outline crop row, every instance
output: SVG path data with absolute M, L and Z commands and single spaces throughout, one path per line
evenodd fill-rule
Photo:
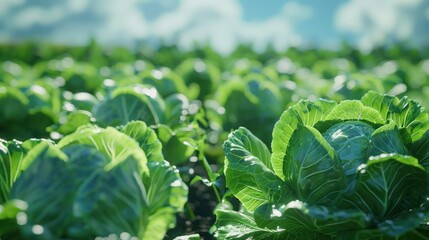
M 269 50 L 259 54 L 244 45 L 228 56 L 221 56 L 208 47 L 199 48 L 186 52 L 165 45 L 155 52 L 145 49 L 133 52 L 121 48 L 103 49 L 94 42 L 84 47 L 65 47 L 25 44 L 0 47 L 0 139 L 0 219 L 0 239 L 155 239 L 270 239 L 385 239 L 397 237 L 426 239 L 429 232 L 425 224 L 428 220 L 429 122 L 424 106 L 429 107 L 429 53 L 401 46 L 364 53 L 348 47 L 335 51 L 292 49 L 282 52 Z

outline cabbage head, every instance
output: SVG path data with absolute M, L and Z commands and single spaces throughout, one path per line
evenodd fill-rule
M 322 99 L 311 101 L 302 101 L 286 110 L 273 129 L 272 154 L 266 146 L 248 130 L 242 127 L 231 133 L 223 145 L 226 157 L 225 173 L 227 186 L 242 204 L 243 208 L 240 212 L 225 209 L 217 211 L 217 238 L 222 239 L 429 239 L 429 187 L 428 183 L 429 171 L 429 124 L 428 115 L 418 103 L 406 97 L 400 98 L 370 91 L 359 100 L 346 100 L 339 103 Z
M 83 126 L 73 133 L 63 138 L 56 144 L 46 141 L 38 141 L 12 142 L 0 141 L 0 203 L 0 239 L 154 239 L 163 239 L 167 230 L 175 226 L 177 212 L 181 211 L 187 200 L 187 187 L 181 179 L 177 169 L 164 160 L 160 143 L 154 131 L 143 122 L 135 121 L 117 129 L 112 127 L 102 128 L 89 125 Z

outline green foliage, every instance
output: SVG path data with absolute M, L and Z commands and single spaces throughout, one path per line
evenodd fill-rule
M 274 84 L 262 76 L 264 75 L 251 74 L 241 79 L 234 79 L 227 82 L 222 86 L 219 89 L 216 96 L 217 100 L 224 109 L 225 113 L 222 115 L 223 119 L 223 126 L 225 130 L 235 129 L 240 126 L 246 126 L 267 144 L 271 141 L 271 130 L 278 117 L 283 110 L 281 94 Z
M 0 141 L 0 239 L 91 239 L 97 236 L 124 239 L 135 236 L 145 239 L 211 239 L 215 233 L 219 239 L 380 239 L 424 239 L 429 233 L 427 226 L 427 205 L 425 201 L 429 169 L 429 117 L 417 101 L 429 108 L 429 48 L 417 50 L 404 45 L 375 49 L 367 54 L 347 45 L 335 50 L 291 48 L 280 51 L 271 46 L 262 52 L 256 52 L 249 44 L 240 44 L 230 55 L 221 55 L 208 45 L 196 45 L 190 50 L 184 50 L 175 45 L 162 45 L 156 49 L 144 43 L 136 45 L 135 52 L 123 47 L 103 47 L 93 40 L 84 46 L 57 46 L 45 43 L 0 44 L 0 138 L 5 139 Z M 223 208 L 217 212 L 217 231 L 207 229 L 214 223 L 214 211 L 222 201 Z M 186 203 L 187 186 L 193 191 Z
M 408 98 L 400 98 L 369 92 L 360 100 L 347 100 L 337 103 L 320 99 L 313 102 L 303 101 L 287 109 L 274 127 L 271 156 L 266 146 L 247 129 L 241 128 L 231 133 L 224 144 L 225 158 L 225 174 L 227 186 L 240 201 L 249 213 L 245 215 L 229 210 L 219 210 L 216 224 L 219 236 L 225 239 L 300 239 L 304 237 L 308 239 L 376 239 L 383 238 L 408 239 L 411 235 L 425 240 L 428 216 L 429 178 L 427 166 L 427 147 L 416 152 L 417 147 L 425 146 L 429 130 L 425 127 L 429 119 L 427 114 L 419 104 Z
M 0 104 L 2 107 L 0 111 L 0 137 L 6 139 L 14 139 L 25 140 L 32 137 L 38 137 L 36 138 L 47 137 L 46 128 L 57 121 L 60 110 L 60 91 L 53 86 L 43 81 L 39 81 L 31 83 L 22 83 L 18 86 L 10 86 L 0 83 Z M 25 129 L 21 126 L 26 126 Z
M 76 132 L 65 137 L 56 145 L 45 140 L 30 149 L 31 142 L 17 143 L 2 143 L 2 168 L 11 172 L 2 182 L 2 202 L 0 214 L 0 225 L 5 226 L 0 233 L 0 237 L 11 236 L 16 233 L 19 239 L 61 239 L 65 238 L 82 239 L 94 238 L 98 236 L 104 237 L 114 234 L 118 236 L 125 234 L 139 238 L 162 239 L 168 229 L 175 225 L 175 213 L 182 211 L 187 198 L 187 187 L 181 179 L 176 168 L 163 160 L 161 145 L 154 132 L 142 122 L 132 122 L 122 128 L 124 134 L 111 127 L 104 129 L 88 125 L 80 128 Z M 16 150 L 17 144 L 23 148 L 20 152 Z M 15 207 L 17 201 L 22 204 Z
M 180 64 L 176 69 L 177 73 L 183 78 L 187 86 L 191 89 L 198 89 L 198 99 L 203 100 L 212 95 L 219 85 L 221 78 L 221 74 L 218 68 L 214 65 L 209 62 L 206 62 L 200 59 L 187 59 Z
M 30 150 L 36 145 L 46 140 L 30 139 L 22 142 L 15 140 L 8 142 L 0 139 L 0 172 L 2 173 L 0 176 L 0 204 L 4 203 L 9 199 L 8 195 L 11 188 L 16 180 L 20 175 L 28 166 L 30 162 L 25 157 Z

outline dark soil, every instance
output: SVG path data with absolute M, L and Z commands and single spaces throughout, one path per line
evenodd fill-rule
M 194 234 L 198 234 L 205 240 L 215 239 L 213 235 L 210 232 L 210 228 L 214 225 L 215 219 L 214 210 L 217 204 L 216 197 L 212 188 L 205 185 L 201 182 L 197 182 L 190 186 L 189 183 L 193 178 L 195 176 L 206 176 L 206 172 L 199 162 L 193 163 L 190 162 L 189 167 L 187 165 L 186 169 L 181 169 L 182 177 L 188 185 L 189 189 L 188 202 L 185 206 L 184 212 L 177 215 L 177 220 L 176 227 L 168 231 L 164 239 L 173 239 L 178 236 Z M 189 169 L 194 169 L 193 174 L 189 174 Z M 182 173 L 186 171 L 186 174 Z

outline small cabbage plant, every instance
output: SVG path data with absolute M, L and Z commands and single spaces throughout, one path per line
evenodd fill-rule
M 230 134 L 223 147 L 226 155 L 225 172 L 227 185 L 233 194 L 241 201 L 243 208 L 241 212 L 225 209 L 217 211 L 217 238 L 222 239 L 429 239 L 429 187 L 428 183 L 429 165 L 429 124 L 428 115 L 418 103 L 406 97 L 401 98 L 369 92 L 359 100 L 346 100 L 339 103 L 322 99 L 311 101 L 302 101 L 287 109 L 276 124 L 273 131 L 272 152 L 246 128 L 240 128 Z

